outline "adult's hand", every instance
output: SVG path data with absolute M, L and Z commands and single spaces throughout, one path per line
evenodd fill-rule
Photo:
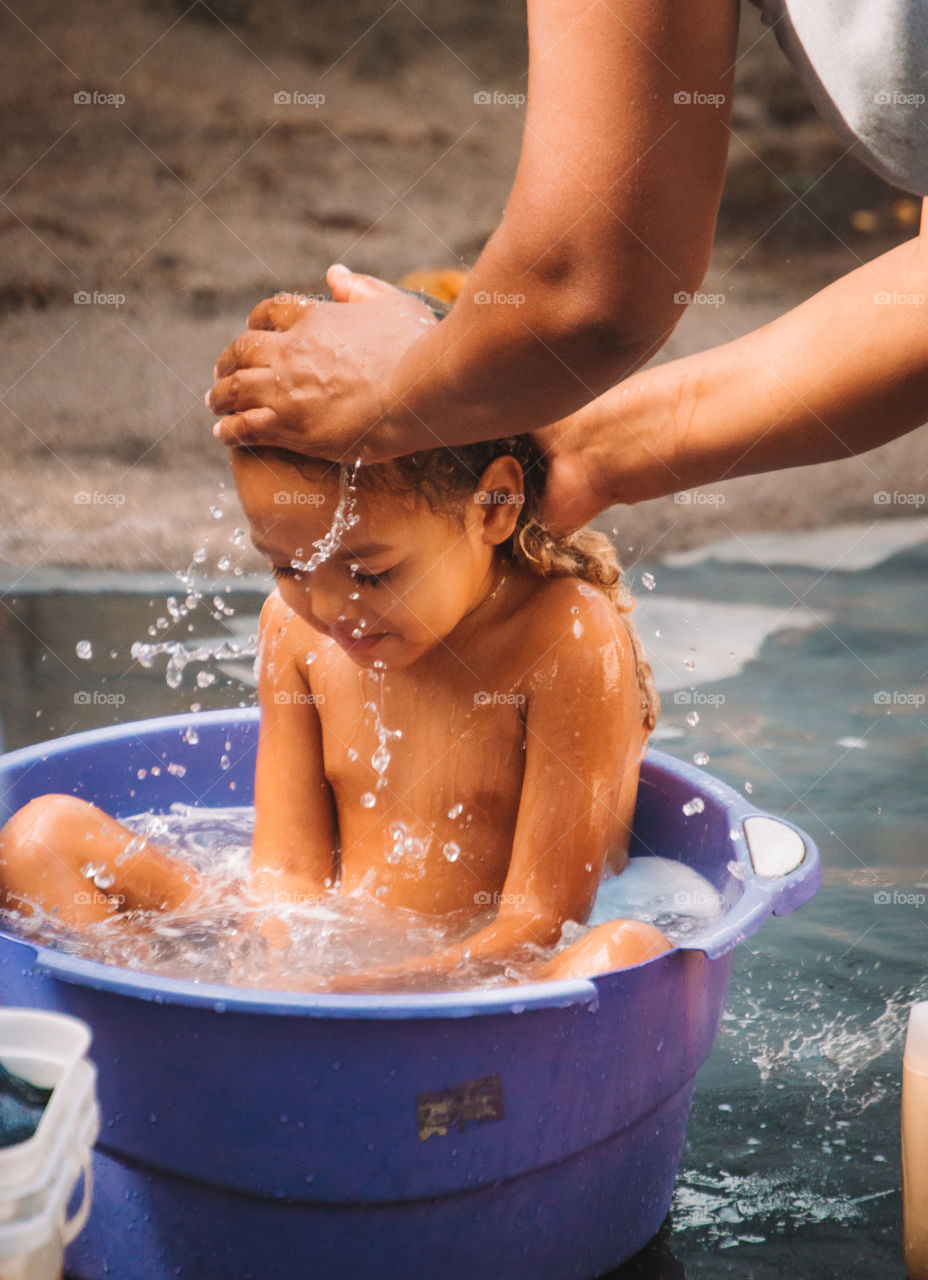
M 217 380 L 205 401 L 221 419 L 213 429 L 217 438 L 227 445 L 273 445 L 332 460 L 359 457 L 371 463 L 392 456 L 389 433 L 391 400 L 386 381 L 403 353 L 436 321 L 430 309 L 408 294 L 378 279 L 355 274 L 339 264 L 330 268 L 326 277 L 333 294 L 333 302 L 319 302 L 293 294 L 264 300 L 250 313 L 247 330 L 220 354 L 214 373 Z

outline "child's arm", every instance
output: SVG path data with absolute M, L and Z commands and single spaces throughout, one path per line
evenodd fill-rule
M 320 718 L 308 677 L 305 624 L 291 616 L 276 590 L 265 603 L 260 617 L 258 690 L 260 722 L 255 781 L 255 826 L 251 864 L 253 886 L 261 893 L 272 893 L 277 901 L 304 900 L 307 893 L 325 893 L 337 873 L 337 827 L 334 800 L 324 774 Z
M 632 647 L 623 624 L 605 597 L 591 591 L 590 595 L 571 592 L 562 609 L 552 610 L 531 635 L 536 658 L 526 678 L 526 759 L 512 855 L 495 920 L 445 951 L 395 965 L 376 974 L 347 975 L 335 985 L 345 989 L 364 989 L 372 979 L 407 979 L 448 973 L 464 959 L 513 959 L 526 944 L 549 945 L 556 942 L 566 919 L 586 920 L 600 881 L 607 852 L 626 849 L 633 814 L 642 741 L 641 715 Z

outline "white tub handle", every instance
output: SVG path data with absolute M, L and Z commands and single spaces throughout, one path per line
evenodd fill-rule
M 88 1219 L 91 1206 L 93 1184 L 92 1163 L 92 1155 L 88 1150 L 84 1156 L 81 1172 L 83 1176 L 83 1195 L 80 1205 L 72 1217 L 62 1223 L 61 1234 L 64 1247 L 69 1245 L 83 1229 Z
M 743 824 L 749 855 L 756 875 L 768 879 L 780 878 L 796 870 L 804 861 L 806 854 L 806 844 L 796 830 L 775 818 L 765 815 L 753 815 L 745 818 Z

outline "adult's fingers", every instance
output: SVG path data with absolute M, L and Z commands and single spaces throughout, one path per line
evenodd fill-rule
M 248 331 L 237 338 L 223 350 L 218 359 L 213 373 L 214 379 L 227 376 L 239 369 L 263 367 L 269 364 L 270 351 L 279 340 L 274 334 Z
M 292 327 L 301 316 L 311 307 L 318 304 L 318 299 L 295 293 L 280 293 L 271 298 L 264 299 L 253 308 L 248 319 L 248 329 L 253 330 L 286 330 Z
M 277 414 L 271 409 L 264 407 L 222 417 L 213 427 L 213 435 L 222 443 L 229 446 L 244 445 L 252 446 L 277 444 L 284 440 L 284 432 Z
M 269 368 L 263 367 L 255 369 L 240 369 L 217 381 L 206 397 L 207 406 L 218 415 L 239 413 L 249 409 L 257 409 L 269 405 L 279 390 L 274 377 Z
M 332 292 L 334 302 L 351 302 L 368 300 L 400 293 L 392 284 L 375 277 L 355 273 L 342 264 L 334 264 L 327 271 L 326 280 Z

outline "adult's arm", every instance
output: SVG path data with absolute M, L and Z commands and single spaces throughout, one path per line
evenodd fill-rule
M 611 504 L 634 502 L 733 477 L 848 457 L 871 449 L 928 422 L 928 200 L 923 205 L 921 235 L 848 274 L 775 321 L 731 343 L 640 372 L 567 419 L 539 433 L 550 460 L 547 514 L 555 528 L 577 527 Z
M 371 460 L 442 443 L 461 443 L 537 428 L 579 407 L 642 364 L 666 338 L 685 307 L 678 298 L 699 286 L 708 260 L 724 173 L 737 28 L 737 0 L 607 0 L 580 7 L 566 0 L 528 0 L 529 70 L 525 129 L 516 177 L 501 223 L 481 255 L 449 319 L 428 328 L 406 299 L 375 297 L 351 307 L 322 303 L 300 308 L 263 304 L 252 317 L 252 328 L 223 353 L 209 404 L 224 419 L 218 433 L 225 442 L 276 443 L 332 457 L 352 455 L 360 442 Z

